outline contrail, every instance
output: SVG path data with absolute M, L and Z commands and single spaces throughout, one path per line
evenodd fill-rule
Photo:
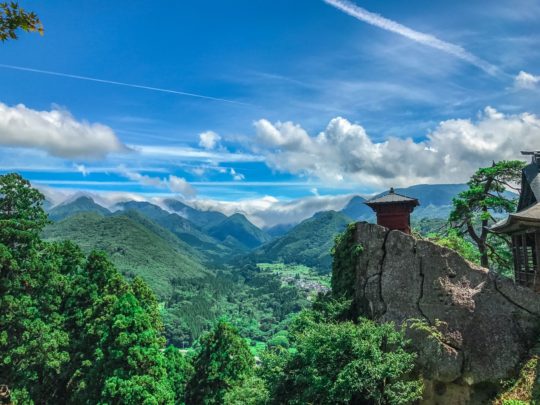
M 334 7 L 359 20 L 388 31 L 392 32 L 410 39 L 414 41 L 445 52 L 470 63 L 491 75 L 495 75 L 499 73 L 499 69 L 495 66 L 465 50 L 463 47 L 441 40 L 432 35 L 416 31 L 401 24 L 371 12 L 354 4 L 347 0 L 322 0 L 326 3 Z
M 38 73 L 56 76 L 82 80 L 114 85 L 127 87 L 147 90 L 179 95 L 193 97 L 210 100 L 242 105 L 249 105 L 249 104 L 227 99 L 220 98 L 193 93 L 179 91 L 142 85 L 121 82 L 90 77 L 57 72 L 43 70 L 25 67 L 4 64 L 0 64 L 0 68 L 4 68 L 9 69 L 29 72 Z

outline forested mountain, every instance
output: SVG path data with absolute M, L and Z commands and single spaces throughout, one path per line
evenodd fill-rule
M 199 252 L 202 257 L 205 257 L 213 261 L 218 262 L 231 253 L 230 248 L 226 246 L 203 230 L 193 222 L 175 213 L 170 213 L 153 204 L 146 202 L 139 202 L 131 201 L 118 204 L 117 207 L 127 211 L 132 210 L 140 213 L 162 227 L 167 229 L 188 245 Z
M 105 215 L 95 212 L 79 212 L 47 226 L 42 235 L 49 241 L 71 240 L 79 244 L 85 253 L 95 249 L 105 252 L 121 273 L 129 279 L 139 276 L 146 281 L 157 295 L 162 306 L 166 337 L 173 343 L 180 346 L 190 345 L 221 316 L 229 315 L 241 329 L 245 336 L 260 341 L 266 339 L 290 313 L 297 311 L 306 305 L 305 299 L 293 288 L 282 287 L 279 277 L 268 273 L 261 274 L 260 270 L 253 266 L 246 266 L 241 269 L 220 266 L 218 271 L 207 258 L 219 254 L 222 260 L 231 252 L 212 237 L 199 230 L 189 221 L 175 214 L 171 214 L 150 203 L 131 202 L 121 205 L 124 209 Z M 201 243 L 189 245 L 195 239 L 194 235 L 207 242 L 209 250 Z
M 180 201 L 173 199 L 167 199 L 162 202 L 170 209 L 175 212 L 181 216 L 189 220 L 201 228 L 205 228 L 210 226 L 215 225 L 227 218 L 223 213 L 215 211 L 204 211 L 195 209 L 185 204 Z
M 270 236 L 274 238 L 277 237 L 281 236 L 285 234 L 293 228 L 296 224 L 292 223 L 293 224 L 289 223 L 285 224 L 280 224 L 267 228 L 263 230 Z
M 106 216 L 93 212 L 88 212 L 71 215 L 68 218 L 45 227 L 44 238 L 52 241 L 71 240 L 77 243 L 86 253 L 95 249 L 106 252 L 117 268 L 125 275 L 131 278 L 138 275 L 144 278 L 160 298 L 164 298 L 170 294 L 172 279 L 202 277 L 206 275 L 207 271 L 194 250 L 169 232 L 134 212 Z
M 352 220 L 343 213 L 334 211 L 325 211 L 314 215 L 313 217 L 302 222 L 293 228 L 286 234 L 262 246 L 253 252 L 249 257 L 258 262 L 279 262 L 303 264 L 307 266 L 316 268 L 323 272 L 329 272 L 331 267 L 331 257 L 330 252 L 336 235 L 344 230 Z
M 270 240 L 270 236 L 250 222 L 244 215 L 237 213 L 212 226 L 207 229 L 208 234 L 221 241 L 226 245 L 232 248 L 243 250 L 248 250 L 256 247 Z
M 354 196 L 349 202 L 346 206 L 341 212 L 353 219 L 359 221 L 369 221 L 375 219 L 375 214 L 373 210 L 365 204 L 366 199 L 360 196 Z
M 104 207 L 98 204 L 96 204 L 92 198 L 87 196 L 81 196 L 71 201 L 68 201 L 59 205 L 53 207 L 49 210 L 48 214 L 50 219 L 54 221 L 59 221 L 71 215 L 81 212 L 93 212 L 101 214 L 106 215 L 110 214 L 110 211 Z

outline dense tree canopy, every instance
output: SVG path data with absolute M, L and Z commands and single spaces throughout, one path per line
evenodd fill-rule
M 296 351 L 288 355 L 287 361 L 281 363 L 271 356 L 265 358 L 264 368 L 270 367 L 275 375 L 282 375 L 272 386 L 272 399 L 274 403 L 304 404 L 308 403 L 327 404 L 404 404 L 411 403 L 420 398 L 422 393 L 422 385 L 411 373 L 414 367 L 415 355 L 406 350 L 407 342 L 402 331 L 396 330 L 393 324 L 378 325 L 368 320 L 361 320 L 357 323 L 328 321 L 320 323 L 320 315 L 308 310 L 302 314 L 293 328 Z
M 165 342 L 161 335 L 162 327 L 155 298 L 142 280 L 136 279 L 130 286 L 102 253 L 92 253 L 86 258 L 77 246 L 69 242 L 47 243 L 41 241 L 39 233 L 48 220 L 42 208 L 43 196 L 17 174 L 0 175 L 0 381 L 10 388 L 11 400 L 16 403 L 154 403 L 159 404 L 174 403 L 175 395 L 170 383 L 174 378 L 168 375 L 169 368 L 162 350 Z
M 222 404 L 226 393 L 241 382 L 253 372 L 254 360 L 245 341 L 239 335 L 236 329 L 226 322 L 220 321 L 212 331 L 202 337 L 200 341 L 201 348 L 197 356 L 194 360 L 194 373 L 187 387 L 186 403 L 190 405 L 205 404 Z

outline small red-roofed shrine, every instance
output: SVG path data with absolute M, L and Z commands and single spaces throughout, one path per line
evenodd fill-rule
M 392 187 L 387 194 L 381 197 L 375 198 L 364 203 L 375 211 L 377 218 L 377 224 L 392 230 L 399 230 L 405 233 L 411 234 L 410 215 L 415 207 L 419 205 L 419 201 L 417 199 L 398 194 L 397 194 Z

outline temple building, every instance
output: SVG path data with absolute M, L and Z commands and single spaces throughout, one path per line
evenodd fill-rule
M 540 292 L 540 277 L 539 273 L 540 253 L 540 151 L 522 152 L 523 155 L 532 155 L 532 162 L 522 170 L 522 189 L 516 213 L 512 213 L 505 219 L 491 227 L 491 231 L 498 233 L 504 233 L 511 236 L 515 278 L 516 283 L 533 289 Z
M 419 201 L 417 199 L 398 194 L 397 194 L 392 187 L 386 195 L 370 200 L 364 203 L 376 212 L 377 220 L 377 224 L 390 229 L 391 230 L 399 230 L 405 233 L 411 234 L 410 215 L 415 207 L 419 205 Z

